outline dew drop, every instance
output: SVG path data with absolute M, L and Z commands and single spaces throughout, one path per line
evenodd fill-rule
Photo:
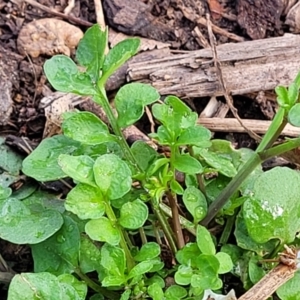
M 57 242 L 60 243 L 66 242 L 64 241 L 66 240 L 64 236 L 60 234 L 60 235 L 57 236 Z
M 39 231 L 35 233 L 35 237 L 38 238 L 42 237 L 44 235 L 44 231 Z

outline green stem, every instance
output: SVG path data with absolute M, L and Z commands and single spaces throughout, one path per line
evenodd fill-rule
M 105 211 L 108 218 L 111 222 L 113 225 L 119 232 L 121 238 L 120 241 L 120 247 L 124 250 L 126 258 L 128 272 L 135 266 L 135 262 L 128 247 L 127 243 L 122 230 L 119 226 L 117 222 L 117 219 L 111 206 L 110 205 L 109 201 L 106 201 L 106 209 Z
M 260 153 L 258 153 L 261 158 L 263 161 L 272 157 L 277 156 L 294 149 L 300 146 L 300 138 L 294 138 L 296 139 L 291 139 L 279 145 L 275 146 Z
M 280 135 L 287 123 L 287 120 L 285 116 L 286 113 L 284 108 L 280 107 L 274 118 L 271 123 L 267 131 L 259 145 L 257 149 L 256 150 L 257 153 L 265 150 L 269 148 L 270 148 Z
M 214 218 L 220 209 L 224 206 L 231 196 L 238 188 L 241 184 L 254 169 L 261 163 L 265 160 L 275 156 L 279 155 L 296 148 L 300 146 L 300 138 L 295 138 L 288 141 L 282 144 L 258 153 L 254 153 L 250 159 L 246 163 L 238 172 L 237 174 L 230 182 L 226 187 L 219 195 L 211 205 L 209 208 L 208 213 L 204 220 L 200 223 L 206 227 L 210 221 Z
M 107 116 L 109 123 L 110 124 L 115 135 L 119 138 L 119 142 L 125 156 L 129 162 L 137 172 L 141 172 L 141 170 L 135 158 L 132 153 L 128 144 L 120 128 L 117 123 L 117 120 L 113 112 L 108 99 L 106 95 L 105 89 L 103 87 L 98 89 L 98 94 L 94 98 L 95 102 L 96 102 L 102 106 Z
M 212 219 L 214 218 L 224 205 L 225 205 L 232 195 L 239 187 L 247 177 L 262 161 L 260 157 L 257 153 L 253 153 L 253 154 L 250 158 L 238 172 L 236 175 L 230 182 L 222 191 L 210 206 L 208 212 L 207 216 L 201 221 L 202 226 L 207 226 Z
M 179 218 L 178 206 L 176 196 L 177 195 L 173 196 L 172 192 L 169 190 L 170 191 L 166 191 L 166 195 L 169 201 L 170 206 L 172 211 L 172 219 L 173 227 L 176 237 L 177 247 L 180 249 L 184 247 L 185 243 L 181 226 Z M 170 150 L 171 150 L 170 163 L 170 170 L 173 174 L 173 180 L 176 180 L 175 173 L 175 168 L 174 166 L 176 155 L 178 151 L 177 147 L 173 145 L 171 145 Z
M 153 210 L 160 224 L 168 242 L 172 252 L 175 256 L 175 254 L 177 251 L 177 249 L 175 241 L 172 230 L 171 230 L 170 226 L 165 217 L 161 212 L 159 208 L 160 207 L 158 207 L 152 203 L 151 202 Z
M 147 243 L 147 238 L 143 227 L 140 227 L 139 230 L 140 235 L 141 239 L 143 245 Z
M 83 274 L 79 268 L 77 268 L 73 271 L 84 281 L 85 281 L 88 286 L 93 290 L 98 293 L 99 293 L 109 299 L 116 300 L 120 299 L 120 295 L 112 291 L 110 291 L 102 287 L 89 278 L 87 275 Z
M 117 123 L 117 120 L 112 110 L 103 85 L 99 83 L 98 88 L 98 94 L 94 97 L 94 101 L 102 106 L 107 116 L 109 122 L 115 135 L 119 137 L 120 144 L 125 156 L 129 162 L 137 172 L 143 172 L 140 168 L 127 143 L 121 130 Z M 173 244 L 174 242 L 169 226 L 163 215 L 159 209 L 154 210 L 157 217 L 169 243 L 172 250 L 176 249 Z M 151 199 L 151 203 L 154 208 L 156 206 L 155 199 Z M 128 250 L 127 246 L 126 247 Z
M 177 247 L 180 249 L 184 247 L 185 245 L 185 243 L 181 226 L 179 218 L 179 215 L 178 208 L 176 199 L 169 190 L 168 192 L 167 190 L 166 195 L 169 201 L 172 212 L 172 216 L 173 228 L 175 232 L 177 244 Z
M 196 236 L 195 225 L 196 224 L 194 224 L 185 218 L 183 216 L 179 215 L 180 224 L 188 231 L 195 236 Z M 172 217 L 172 211 L 170 207 L 163 203 L 160 203 L 160 207 L 161 209 L 167 216 Z
M 220 246 L 227 244 L 229 238 L 231 234 L 233 226 L 234 226 L 236 217 L 236 212 L 234 215 L 230 216 L 227 217 L 226 223 L 223 231 L 219 241 L 219 245 L 222 245 Z

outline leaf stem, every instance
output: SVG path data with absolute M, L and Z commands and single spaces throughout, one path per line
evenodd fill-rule
M 162 214 L 159 208 L 156 204 L 153 204 L 154 200 L 153 202 L 151 202 L 154 213 L 160 224 L 160 225 L 162 228 L 170 247 L 173 254 L 175 254 L 177 251 L 176 242 L 175 244 L 173 233 L 168 222 L 167 221 L 164 215 L 165 214 Z
M 294 138 L 296 139 L 291 139 L 279 145 L 275 146 L 260 153 L 258 153 L 263 161 L 272 157 L 277 156 L 294 149 L 300 146 L 300 138 Z
M 83 274 L 79 268 L 77 268 L 73 271 L 84 281 L 85 281 L 88 286 L 93 290 L 98 293 L 99 293 L 109 299 L 116 300 L 120 299 L 120 295 L 112 291 L 110 291 L 102 287 L 98 284 L 89 278 L 87 275 Z
M 207 226 L 209 223 L 217 214 L 227 202 L 233 194 L 239 187 L 247 177 L 262 161 L 260 157 L 257 153 L 253 153 L 249 160 L 246 162 L 236 175 L 222 191 L 209 207 L 207 215 L 201 222 L 202 226 Z
M 177 246 L 180 249 L 184 247 L 185 243 L 181 226 L 179 218 L 178 206 L 176 196 L 174 197 L 171 191 L 169 189 L 167 192 L 166 190 L 166 195 L 169 201 L 172 212 L 172 219 L 173 227 L 175 234 L 176 238 Z M 170 169 L 173 174 L 173 180 L 176 180 L 174 163 L 176 155 L 177 149 L 177 147 L 172 145 L 170 148 L 171 152 L 170 161 Z
M 106 94 L 104 87 L 98 87 L 98 93 L 94 98 L 95 102 L 96 102 L 102 106 L 107 116 L 109 123 L 110 124 L 115 135 L 119 138 L 119 142 L 126 158 L 130 164 L 131 164 L 135 171 L 140 172 L 142 171 L 137 163 L 135 158 L 132 153 L 128 144 L 120 128 L 117 123 L 117 120 L 113 112 Z
M 124 251 L 125 253 L 127 266 L 128 272 L 135 266 L 135 262 L 128 247 L 128 245 L 126 242 L 122 228 L 118 225 L 116 216 L 109 202 L 110 201 L 105 201 L 106 205 L 106 209 L 105 211 L 107 216 L 115 228 L 117 228 L 119 232 L 120 236 L 120 246 Z
M 286 125 L 287 124 L 287 120 L 285 116 L 285 112 L 286 113 L 284 108 L 280 107 L 274 118 L 271 123 L 267 131 L 259 145 L 256 150 L 257 153 L 265 150 L 271 147 L 273 144 L 277 139 Z
M 166 191 L 166 195 L 169 201 L 172 213 L 172 219 L 173 227 L 176 238 L 177 246 L 179 250 L 185 246 L 185 243 L 181 226 L 179 218 L 179 214 L 178 209 L 176 198 L 174 197 L 170 191 Z
M 137 162 L 128 145 L 120 128 L 117 123 L 117 120 L 110 106 L 110 104 L 106 95 L 105 89 L 103 85 L 98 86 L 98 94 L 94 97 L 94 101 L 102 106 L 106 114 L 113 131 L 119 138 L 122 149 L 126 158 L 132 166 L 137 172 L 142 172 Z M 154 211 L 157 218 L 158 219 L 174 254 L 176 251 L 176 247 L 174 243 L 174 239 L 170 228 L 168 223 L 164 216 L 160 210 L 158 206 Z M 156 207 L 155 199 L 151 199 L 152 208 Z M 123 242 L 126 244 L 125 239 Z M 121 235 L 123 238 L 125 236 Z M 123 250 L 125 250 L 122 245 Z M 128 250 L 127 246 L 126 247 Z

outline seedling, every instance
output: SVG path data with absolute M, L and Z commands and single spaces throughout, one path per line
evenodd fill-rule
M 300 122 L 299 103 L 300 74 L 288 89 L 279 86 L 276 90 L 280 107 L 268 131 L 255 152 L 248 149 L 233 150 L 228 141 L 212 140 L 210 131 L 197 123 L 197 114 L 175 96 L 167 96 L 163 102 L 157 102 L 161 96 L 152 86 L 140 83 L 132 83 L 125 85 L 117 92 L 114 103 L 118 115 L 113 113 L 105 91 L 105 84 L 110 75 L 139 50 L 139 39 L 132 38 L 121 42 L 104 55 L 108 31 L 102 32 L 96 24 L 88 30 L 78 46 L 76 57 L 77 65 L 71 58 L 61 55 L 55 56 L 46 62 L 44 68 L 46 76 L 53 87 L 59 91 L 91 96 L 94 101 L 102 106 L 108 118 L 112 131 L 94 114 L 87 112 L 74 112 L 65 114 L 62 126 L 63 134 L 46 139 L 23 161 L 23 173 L 39 181 L 49 181 L 71 177 L 74 183 L 64 203 L 46 200 L 43 192 L 33 191 L 22 198 L 17 198 L 6 188 L 0 189 L 1 203 L 0 237 L 15 243 L 27 243 L 31 245 L 34 262 L 34 272 L 15 276 L 10 286 L 8 300 L 25 298 L 67 299 L 86 299 L 88 286 L 94 293 L 89 299 L 185 299 L 201 299 L 212 290 L 220 290 L 223 285 L 220 275 L 231 273 L 238 276 L 246 289 L 261 278 L 264 270 L 256 264 L 263 257 L 274 258 L 281 251 L 285 243 L 297 244 L 296 236 L 300 226 L 300 177 L 297 171 L 278 167 L 264 173 L 260 166 L 264 160 L 300 146 L 300 138 L 288 139 L 279 145 L 275 143 L 287 122 L 298 126 Z M 152 113 L 158 124 L 156 132 L 150 135 L 159 145 L 168 147 L 170 155 L 159 154 L 143 141 L 137 141 L 130 148 L 122 133 L 123 129 L 137 122 L 142 116 L 146 105 L 152 106 Z M 221 236 L 213 237 L 208 229 L 212 220 L 224 226 Z M 162 247 L 169 250 L 169 267 L 161 258 Z M 165 280 L 166 276 L 174 276 L 175 284 L 166 288 Z M 176 172 L 182 172 L 185 177 L 184 185 L 177 181 Z M 236 239 L 236 245 L 227 244 L 229 236 Z M 288 299 L 290 292 L 281 292 L 281 299 Z M 185 216 L 180 214 L 179 205 L 184 208 Z

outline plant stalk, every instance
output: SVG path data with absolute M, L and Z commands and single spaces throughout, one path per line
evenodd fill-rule
M 118 126 L 116 118 L 112 110 L 105 91 L 104 86 L 98 86 L 98 94 L 94 98 L 95 102 L 96 102 L 102 106 L 106 114 L 113 131 L 119 138 L 120 144 L 124 152 L 125 156 L 132 166 L 137 172 L 142 172 L 126 141 L 122 132 L 119 126 Z M 162 227 L 168 241 L 174 254 L 176 251 L 176 247 L 174 243 L 174 239 L 171 230 L 167 221 L 162 213 L 159 208 L 154 209 L 155 214 L 160 223 L 161 227 Z M 151 199 L 152 207 L 156 207 L 155 199 Z
M 271 123 L 267 131 L 262 140 L 258 146 L 256 150 L 257 153 L 265 150 L 269 148 L 270 148 L 280 135 L 287 123 L 287 118 L 286 120 L 285 113 L 286 113 L 284 108 L 280 107 L 274 118 Z
M 127 266 L 128 272 L 135 266 L 135 262 L 132 256 L 125 239 L 123 231 L 119 226 L 117 223 L 117 220 L 113 210 L 111 206 L 110 205 L 109 201 L 105 201 L 106 205 L 106 209 L 105 211 L 108 218 L 111 222 L 113 225 L 119 232 L 121 238 L 120 241 L 120 246 L 124 251 L 125 253 Z
M 178 209 L 176 198 L 175 199 L 170 191 L 168 191 L 167 190 L 166 195 L 169 201 L 172 212 L 172 220 L 175 233 L 176 236 L 177 246 L 179 250 L 185 246 L 185 243 L 181 226 L 179 218 L 179 214 Z
M 177 251 L 177 249 L 173 234 L 169 224 L 168 223 L 165 217 L 161 212 L 159 208 L 154 204 L 153 206 L 153 202 L 151 202 L 154 213 L 160 224 L 160 225 L 162 228 L 170 247 L 173 254 L 174 254 L 174 256 Z
M 101 286 L 89 278 L 87 275 L 83 274 L 79 268 L 77 268 L 73 271 L 84 281 L 85 281 L 88 286 L 93 290 L 98 293 L 99 293 L 109 299 L 116 300 L 120 299 L 120 295 L 119 294 L 101 287 Z
M 183 248 L 185 245 L 185 243 L 181 226 L 179 218 L 178 206 L 176 196 L 174 197 L 171 191 L 169 189 L 167 192 L 166 190 L 166 195 L 169 201 L 172 212 L 172 215 L 173 229 L 175 233 L 176 238 L 177 246 L 179 249 Z M 174 161 L 178 150 L 176 146 L 171 146 L 170 167 L 171 172 L 172 170 L 173 176 L 173 180 L 176 180 L 175 176 L 175 172 Z
M 258 153 L 261 158 L 263 161 L 275 156 L 278 156 L 284 153 L 294 149 L 300 146 L 300 138 L 294 138 L 296 139 L 291 139 L 279 145 L 275 146 L 260 153 Z
M 102 106 L 107 116 L 109 123 L 110 124 L 115 135 L 119 138 L 119 142 L 126 158 L 133 167 L 137 172 L 142 172 L 142 171 L 137 163 L 123 134 L 120 128 L 117 123 L 117 120 L 112 110 L 104 88 L 103 87 L 99 87 L 98 89 L 98 93 L 96 97 L 94 97 L 95 102 L 96 102 Z
M 209 223 L 217 214 L 227 202 L 233 194 L 239 187 L 247 177 L 262 161 L 260 157 L 257 153 L 253 153 L 253 154 L 250 158 L 238 172 L 235 176 L 229 183 L 222 191 L 210 206 L 208 210 L 207 216 L 201 221 L 201 225 L 206 226 L 206 228 Z

